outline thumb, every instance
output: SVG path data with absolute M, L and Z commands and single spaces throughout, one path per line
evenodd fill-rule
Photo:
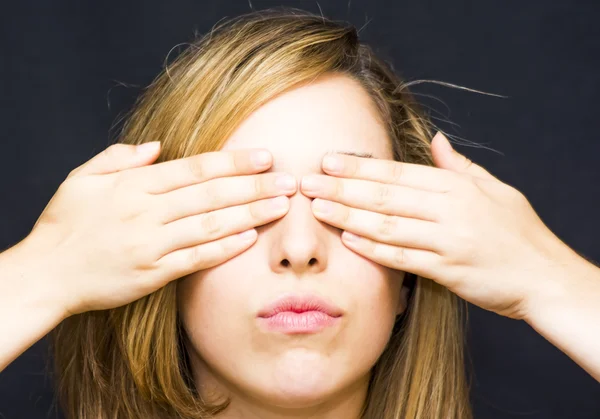
M 133 145 L 117 143 L 110 146 L 71 172 L 69 176 L 73 176 L 97 174 L 105 174 L 146 165 L 150 164 L 158 157 L 160 148 L 160 141 L 154 141 L 137 145 Z
M 470 175 L 484 179 L 490 179 L 499 180 L 482 167 L 472 162 L 470 159 L 456 151 L 448 140 L 445 135 L 438 131 L 433 138 L 431 142 L 432 153 L 435 165 L 440 168 L 454 171 L 460 173 L 470 174 Z

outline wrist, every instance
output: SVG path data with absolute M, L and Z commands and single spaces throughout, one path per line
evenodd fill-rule
M 0 264 L 3 268 L 2 288 L 14 297 L 14 303 L 37 312 L 46 318 L 49 324 L 58 324 L 70 315 L 60 286 L 61 282 L 59 274 L 49 259 L 47 253 L 30 240 L 26 238 L 0 255 Z
M 563 249 L 559 256 L 554 257 L 551 263 L 547 263 L 539 273 L 539 280 L 534 282 L 540 285 L 533 289 L 527 299 L 525 321 L 537 330 L 542 327 L 547 327 L 551 319 L 569 311 L 581 309 L 587 304 L 600 305 L 600 269 L 575 252 L 564 244 Z
M 22 242 L 0 254 L 0 316 L 3 320 L 0 324 L 0 372 L 33 344 L 46 335 L 66 318 L 66 312 L 62 308 L 54 288 L 54 277 L 49 269 L 40 262 L 43 258 L 34 253 Z
M 559 267 L 547 273 L 547 286 L 542 286 L 536 296 L 529 301 L 529 308 L 525 321 L 535 330 L 547 340 L 567 355 L 597 380 L 600 381 L 600 338 L 598 322 L 600 318 L 600 269 L 574 252 L 575 256 L 562 262 Z

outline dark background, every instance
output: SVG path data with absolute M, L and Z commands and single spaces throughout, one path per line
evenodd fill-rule
M 459 125 L 440 124 L 452 134 L 480 144 L 476 147 L 460 145 L 456 148 L 526 195 L 546 225 L 575 250 L 595 261 L 600 260 L 598 208 L 600 204 L 600 137 L 596 126 L 600 88 L 600 3 L 589 1 L 367 1 L 241 1 L 71 1 L 5 2 L 0 13 L 0 143 L 0 251 L 25 238 L 52 195 L 70 171 L 112 143 L 111 127 L 130 106 L 138 93 L 160 71 L 168 52 L 176 45 L 193 39 L 194 31 L 203 34 L 222 18 L 272 6 L 285 5 L 302 8 L 363 27 L 359 34 L 407 79 L 436 79 L 509 97 L 500 98 L 432 85 L 421 86 L 415 91 L 442 99 L 443 103 L 422 96 L 423 101 L 436 111 L 432 115 Z M 469 355 L 475 368 L 472 395 L 476 418 L 584 419 L 600 417 L 600 385 L 526 324 L 470 307 Z M 35 345 L 0 374 L 0 419 L 55 417 L 51 382 L 45 371 L 46 348 L 45 340 Z M 174 47 L 171 59 L 180 51 Z

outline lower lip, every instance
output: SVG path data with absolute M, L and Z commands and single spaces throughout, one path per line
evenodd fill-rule
M 316 333 L 328 327 L 334 326 L 339 321 L 339 317 L 333 317 L 320 311 L 308 311 L 299 313 L 289 312 L 281 312 L 269 317 L 261 318 L 261 320 L 269 330 L 287 334 L 306 333 Z

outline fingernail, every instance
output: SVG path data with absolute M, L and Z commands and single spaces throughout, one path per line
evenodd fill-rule
M 359 240 L 359 237 L 356 235 L 348 231 L 344 231 L 342 234 L 342 238 L 347 241 L 350 242 L 355 242 Z
M 258 151 L 254 151 L 251 155 L 251 158 L 254 164 L 259 167 L 265 166 L 269 163 L 270 159 L 270 153 L 266 151 L 262 150 Z
M 313 207 L 314 211 L 315 211 L 322 214 L 326 214 L 331 211 L 331 206 L 332 208 L 331 202 L 324 200 L 320 199 L 316 199 L 314 200 L 313 201 Z
M 319 180 L 316 176 L 308 175 L 303 177 L 301 182 L 301 186 L 304 191 L 310 192 L 314 192 L 318 191 L 319 187 Z
M 254 239 L 257 234 L 256 230 L 255 229 L 251 229 L 249 230 L 248 230 L 238 234 L 238 237 L 243 241 L 250 241 L 254 240 Z
M 342 169 L 342 162 L 340 157 L 338 156 L 329 155 L 324 157 L 323 162 L 323 168 L 328 171 L 331 172 L 340 172 Z
M 275 198 L 270 199 L 272 208 L 279 210 L 287 207 L 289 199 L 285 196 L 279 196 Z
M 279 189 L 287 192 L 295 190 L 296 186 L 296 180 L 292 175 L 286 174 L 281 174 L 279 175 L 278 175 L 275 181 L 276 187 Z
M 447 150 L 452 152 L 453 148 L 451 144 L 445 135 L 444 135 L 439 131 L 435 134 L 434 138 L 439 136 L 440 137 L 441 137 L 443 143 L 443 147 Z

